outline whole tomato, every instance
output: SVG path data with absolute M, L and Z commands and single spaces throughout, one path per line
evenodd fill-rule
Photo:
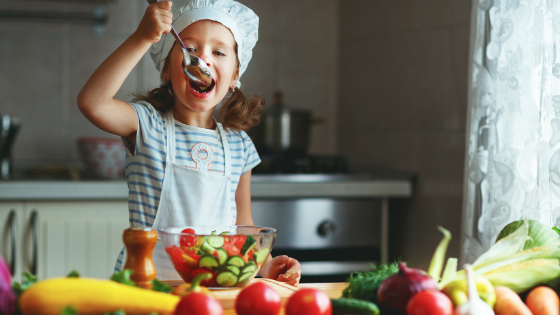
M 332 315 L 332 307 L 330 299 L 323 291 L 315 289 L 306 288 L 304 289 L 300 289 L 290 296 L 285 305 L 285 311 L 286 315 Z
M 275 315 L 279 314 L 281 307 L 281 297 L 273 288 L 262 282 L 257 282 L 244 288 L 239 294 L 236 299 L 235 308 L 238 315 L 252 315 L 256 314 L 263 315 Z
M 406 315 L 454 315 L 454 310 L 453 305 L 451 301 L 445 294 L 438 290 L 423 290 L 413 295 L 406 305 Z
M 223 315 L 223 308 L 217 300 L 211 296 L 202 293 L 192 292 L 183 297 L 178 303 L 174 312 L 174 315 Z

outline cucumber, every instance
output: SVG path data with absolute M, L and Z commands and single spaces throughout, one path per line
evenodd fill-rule
M 246 264 L 244 268 L 243 269 L 243 273 L 249 272 L 253 272 L 257 270 L 257 266 L 254 264 Z
M 243 282 L 246 281 L 252 277 L 256 272 L 246 272 L 242 273 L 239 277 L 239 282 Z
M 254 252 L 253 255 L 254 258 L 256 262 L 257 263 L 259 264 L 264 263 L 268 256 L 269 250 L 268 248 L 264 247 L 259 250 Z
M 225 271 L 220 273 L 219 273 L 216 278 L 216 283 L 220 286 L 232 286 L 236 284 L 237 282 L 237 277 L 236 275 L 229 271 Z
M 208 243 L 208 239 L 206 239 L 202 245 L 201 248 L 202 251 L 209 254 L 213 254 L 216 249 Z
M 351 314 L 362 315 L 378 315 L 380 312 L 378 307 L 373 303 L 369 301 L 362 300 L 350 298 L 341 298 L 337 299 L 331 299 L 331 303 L 333 311 L 333 315 Z
M 219 248 L 223 246 L 224 244 L 224 240 L 223 236 L 209 236 L 207 240 L 207 243 L 211 246 L 215 248 Z
M 240 251 L 241 255 L 246 255 L 249 251 L 251 249 L 255 246 L 256 242 L 256 240 L 250 235 L 248 235 Z
M 219 234 L 220 235 L 230 235 L 230 232 L 228 231 L 224 231 Z
M 227 268 L 226 269 L 231 272 L 237 276 L 240 274 L 240 268 L 236 266 L 230 265 L 225 267 Z
M 206 268 L 212 270 L 218 267 L 219 265 L 218 261 L 217 260 L 214 256 L 210 255 L 204 255 L 199 259 L 198 266 L 201 268 Z
M 227 263 L 229 264 L 227 265 L 231 265 L 239 267 L 243 267 L 245 264 L 244 259 L 239 256 L 233 256 L 231 257 L 230 257 Z
M 220 265 L 224 265 L 227 261 L 229 257 L 229 256 L 226 250 L 222 248 L 217 248 L 219 249 L 216 249 L 218 257 L 218 260 Z

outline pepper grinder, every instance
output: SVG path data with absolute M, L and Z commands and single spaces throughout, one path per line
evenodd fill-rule
M 125 245 L 127 253 L 127 257 L 124 269 L 132 269 L 133 271 L 131 278 L 137 286 L 148 289 L 152 289 L 153 285 L 152 280 L 156 279 L 157 275 L 156 269 L 152 258 L 153 250 L 157 241 L 157 231 L 151 228 L 133 227 L 125 230 L 123 234 L 123 241 Z

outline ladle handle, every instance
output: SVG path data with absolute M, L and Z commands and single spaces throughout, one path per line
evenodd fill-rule
M 187 51 L 185 46 L 180 38 L 178 34 L 174 28 L 172 24 L 171 26 L 171 32 L 172 34 L 175 38 L 180 44 L 181 45 L 183 50 L 186 51 Z M 160 1 L 158 0 L 147 0 L 147 1 L 150 5 L 156 3 Z

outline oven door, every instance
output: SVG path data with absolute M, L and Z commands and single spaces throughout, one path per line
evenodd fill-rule
M 317 199 L 279 199 L 275 200 L 252 200 L 252 206 L 253 218 L 256 225 L 276 228 L 279 232 L 272 251 L 272 256 L 285 255 L 295 258 L 302 264 L 302 277 L 301 282 L 339 282 L 346 281 L 351 272 L 370 270 L 370 263 L 377 264 L 380 258 L 380 224 L 381 204 L 380 200 Z

